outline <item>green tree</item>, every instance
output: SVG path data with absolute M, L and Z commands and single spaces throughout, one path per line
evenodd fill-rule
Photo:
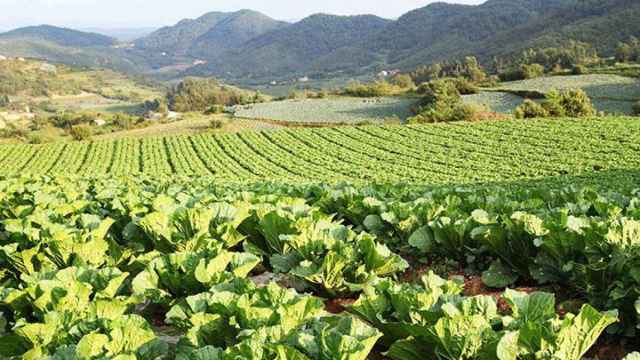
M 413 80 L 410 75 L 404 74 L 398 74 L 400 75 L 396 75 L 392 80 L 392 83 L 397 86 L 404 89 L 410 89 L 415 87 L 415 82 L 414 84 Z

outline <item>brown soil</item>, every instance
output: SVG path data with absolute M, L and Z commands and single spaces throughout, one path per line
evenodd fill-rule
M 330 313 L 335 314 L 339 314 L 345 312 L 347 307 L 352 304 L 355 303 L 356 299 L 345 298 L 341 299 L 334 299 L 325 301 L 325 309 Z

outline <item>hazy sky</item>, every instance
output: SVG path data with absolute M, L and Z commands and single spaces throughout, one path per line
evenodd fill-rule
M 299 19 L 311 14 L 320 12 L 345 15 L 369 13 L 388 18 L 395 18 L 408 11 L 436 1 L 430 0 L 0 0 L 0 29 L 8 29 L 30 25 L 48 24 L 71 27 L 142 27 L 170 25 L 184 18 L 194 18 L 210 11 L 233 11 L 246 8 L 260 11 L 275 18 L 284 20 Z M 469 4 L 478 4 L 485 0 L 446 0 L 450 2 Z

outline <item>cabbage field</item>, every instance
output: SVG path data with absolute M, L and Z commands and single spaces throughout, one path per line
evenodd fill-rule
M 513 92 L 517 93 L 522 92 L 531 92 L 545 94 L 554 89 L 558 90 L 576 88 L 583 89 L 590 97 L 598 110 L 611 114 L 631 114 L 633 103 L 640 98 L 640 80 L 633 78 L 616 75 L 600 74 L 592 74 L 588 75 L 566 76 L 557 76 L 545 77 L 504 83 L 494 90 L 500 91 Z
M 637 309 L 639 293 L 637 235 L 640 230 L 640 192 L 623 190 L 616 192 L 546 186 L 517 191 L 505 189 L 409 188 L 404 186 L 288 185 L 268 183 L 216 185 L 206 178 L 76 178 L 26 176 L 0 179 L 0 357 L 8 359 L 334 359 L 363 360 L 384 357 L 396 360 L 441 359 L 582 359 L 594 344 L 633 333 L 639 323 Z
M 398 98 L 352 98 L 340 97 L 338 98 L 316 99 L 303 99 L 279 101 L 239 106 L 235 110 L 235 115 L 239 117 L 266 120 L 272 120 L 304 124 L 355 124 L 364 122 L 377 123 L 382 123 L 391 119 L 404 120 L 412 115 L 410 109 L 416 102 L 416 99 Z
M 513 120 L 430 125 L 291 128 L 276 130 L 27 145 L 0 145 L 0 359 L 95 360 L 264 360 L 435 360 L 604 359 L 638 358 L 640 316 L 640 123 L 636 118 L 612 117 L 591 119 Z
M 289 129 L 260 132 L 250 131 L 233 134 L 205 134 L 181 136 L 133 138 L 90 142 L 74 142 L 39 145 L 0 145 L 0 167 L 4 174 L 62 175 L 75 174 L 86 176 L 147 174 L 155 176 L 172 175 L 189 175 L 208 176 L 219 181 L 337 182 L 341 181 L 389 183 L 437 184 L 441 185 L 516 181 L 573 177 L 589 178 L 593 175 L 616 176 L 621 171 L 640 167 L 640 124 L 635 118 L 599 118 L 588 120 L 546 120 L 526 121 L 518 120 L 430 125 L 345 127 L 309 129 Z

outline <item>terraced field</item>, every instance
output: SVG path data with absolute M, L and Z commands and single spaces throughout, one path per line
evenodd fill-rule
M 286 122 L 303 123 L 309 123 L 354 124 L 362 122 L 381 123 L 390 118 L 396 118 L 404 120 L 412 115 L 410 109 L 416 100 L 401 98 L 330 98 L 322 99 L 290 100 L 240 106 L 236 108 L 236 116 L 245 118 L 273 120 Z
M 118 175 L 147 174 L 159 177 L 165 175 L 201 175 L 227 181 L 246 181 L 267 180 L 293 182 L 310 181 L 338 182 L 343 180 L 356 181 L 399 182 L 434 184 L 512 181 L 523 179 L 534 179 L 563 175 L 590 175 L 599 172 L 640 168 L 640 122 L 632 118 L 608 118 L 579 121 L 571 120 L 505 121 L 417 126 L 379 126 L 306 129 L 289 129 L 261 132 L 242 132 L 233 134 L 132 138 L 81 143 L 61 143 L 46 145 L 0 145 L 0 167 L 4 174 L 67 174 L 92 175 L 111 174 Z
M 559 76 L 545 77 L 527 80 L 504 83 L 497 90 L 501 90 L 509 92 L 536 92 L 544 94 L 554 89 L 561 90 L 561 89 L 580 88 L 588 93 L 597 109 L 612 114 L 630 114 L 633 102 L 640 99 L 640 80 L 632 78 L 615 75 L 599 74 L 592 74 L 590 75 L 568 76 Z

